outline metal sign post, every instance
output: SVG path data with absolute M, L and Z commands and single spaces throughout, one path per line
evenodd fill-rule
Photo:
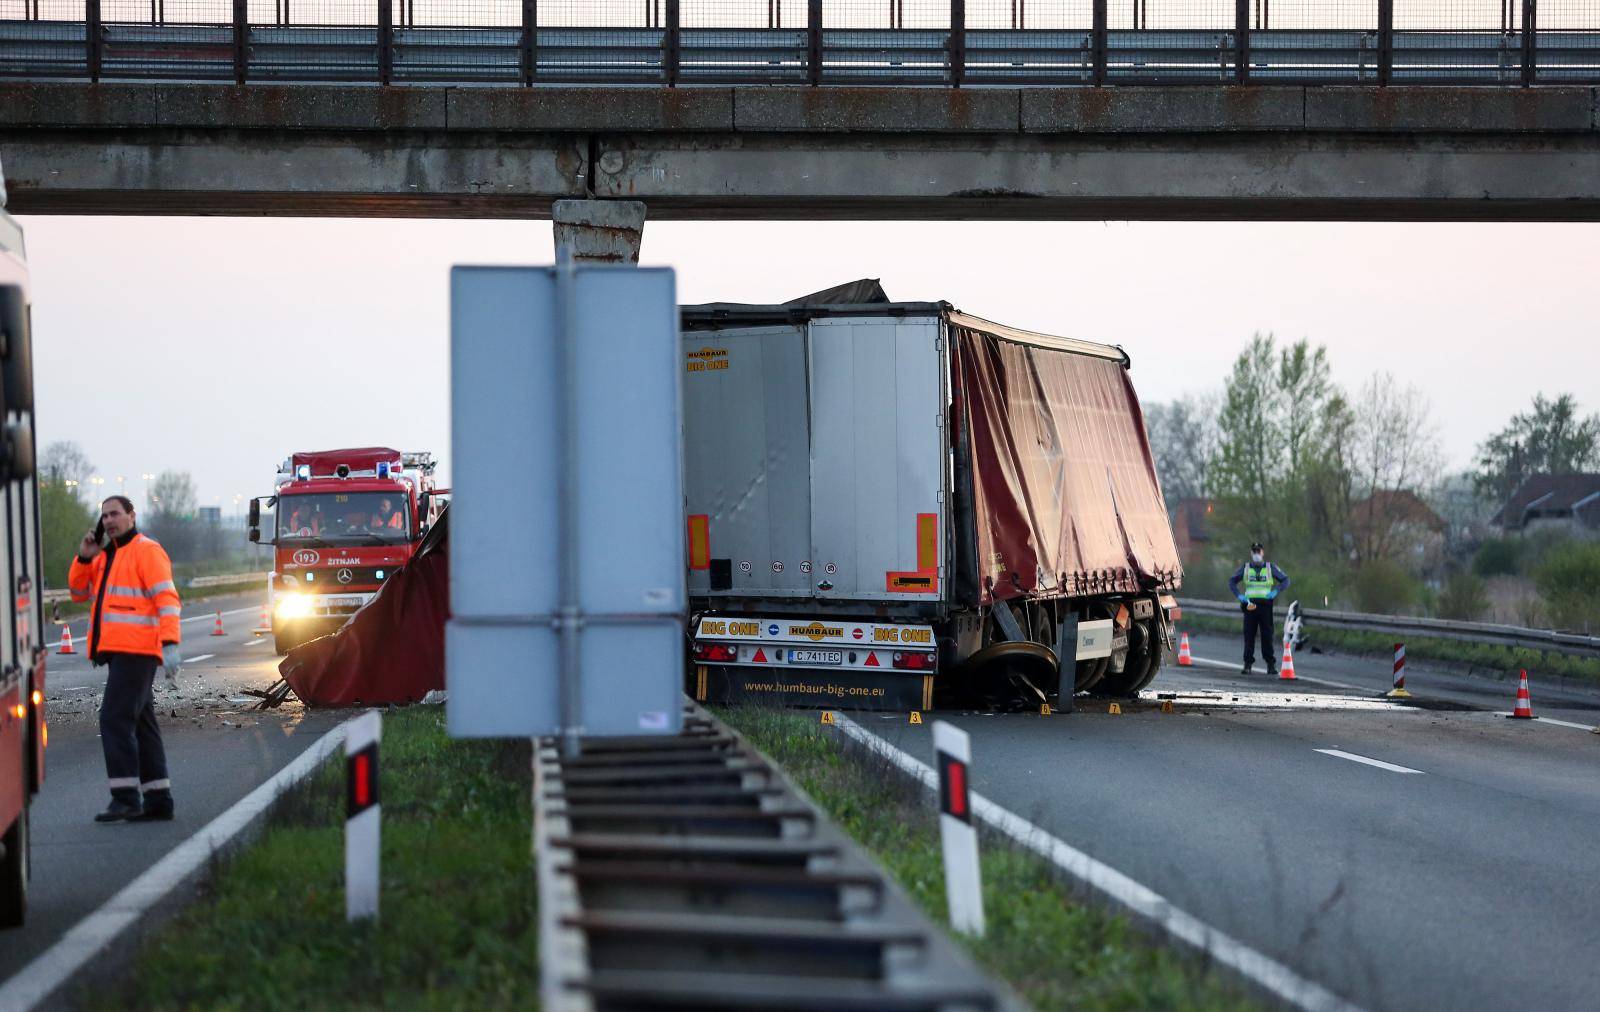
M 470 737 L 559 737 L 565 754 L 575 754 L 580 736 L 674 734 L 681 724 L 686 606 L 681 429 L 681 355 L 674 277 L 669 269 L 575 265 L 567 258 L 553 268 L 457 267 L 452 274 L 452 512 L 451 619 L 445 636 L 450 733 Z

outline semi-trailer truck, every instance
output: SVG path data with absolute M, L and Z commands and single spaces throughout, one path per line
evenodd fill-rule
M 1128 696 L 1147 686 L 1162 665 L 1182 572 L 1125 353 L 1118 347 L 1020 330 L 963 313 L 944 302 L 887 302 L 876 285 L 858 283 L 840 287 L 852 301 L 801 300 L 783 305 L 710 304 L 683 308 L 687 525 L 692 651 L 688 691 L 698 699 L 915 709 L 951 704 L 1035 707 L 1081 691 Z

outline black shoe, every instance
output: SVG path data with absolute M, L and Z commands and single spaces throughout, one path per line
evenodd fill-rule
M 1248 676 L 1252 674 L 1254 666 L 1247 664 L 1242 667 L 1240 672 L 1241 676 Z
M 1267 675 L 1270 677 L 1274 677 L 1278 675 L 1278 669 L 1274 667 L 1269 667 L 1267 670 Z
M 174 818 L 175 806 L 169 790 L 151 790 L 143 796 L 142 813 L 132 817 L 128 821 L 170 821 Z
M 120 821 L 132 821 L 142 817 L 144 809 L 142 805 L 137 799 L 131 800 L 114 797 L 107 809 L 93 818 L 96 823 L 108 823 Z

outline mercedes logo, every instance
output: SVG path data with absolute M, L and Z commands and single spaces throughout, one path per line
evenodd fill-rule
M 337 579 L 342 584 L 349 584 L 353 579 L 353 573 L 351 569 L 346 568 L 338 570 Z

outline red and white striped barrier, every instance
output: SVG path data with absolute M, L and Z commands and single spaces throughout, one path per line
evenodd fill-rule
M 1393 687 L 1386 695 L 1390 698 L 1408 698 L 1412 695 L 1405 689 L 1405 649 L 1403 643 L 1395 643 L 1394 648 L 1393 673 Z
M 379 883 L 380 817 L 378 760 L 381 735 L 381 713 L 370 711 L 353 721 L 346 738 L 347 776 L 347 817 L 345 841 L 345 870 L 347 921 L 377 918 L 379 905 Z
M 950 923 L 955 930 L 977 937 L 985 935 L 985 924 L 978 857 L 976 831 L 972 823 L 968 769 L 970 762 L 970 741 L 967 733 L 944 721 L 933 723 L 933 736 L 939 780 L 941 837 Z

